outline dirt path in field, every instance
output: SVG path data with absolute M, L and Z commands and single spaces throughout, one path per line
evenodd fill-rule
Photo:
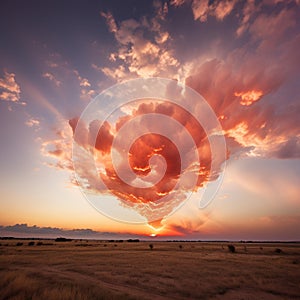
M 176 299 L 178 300 L 183 298 L 174 296 L 170 297 L 161 295 L 152 291 L 147 291 L 137 287 L 130 285 L 131 286 L 118 283 L 113 283 L 94 277 L 90 275 L 84 274 L 74 271 L 64 270 L 58 269 L 54 267 L 46 267 L 42 269 L 42 274 L 49 276 L 57 276 L 62 278 L 71 279 L 77 282 L 87 282 L 94 285 L 105 288 L 110 291 L 116 292 L 118 294 L 126 294 L 132 297 L 135 297 L 139 299 L 145 299 L 145 300 L 149 299 L 166 300 Z M 31 267 L 25 269 L 31 272 L 36 272 L 36 269 Z

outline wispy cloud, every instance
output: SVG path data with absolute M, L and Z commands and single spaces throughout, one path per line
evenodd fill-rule
M 71 129 L 66 121 L 62 120 L 61 119 L 61 123 L 58 127 L 60 128 L 55 132 L 55 138 L 37 138 L 41 145 L 41 153 L 45 160 L 45 164 L 50 167 L 55 168 L 59 170 L 66 170 L 71 171 L 70 176 L 72 182 L 74 182 L 73 174 L 72 151 L 72 133 Z
M 231 13 L 235 6 L 238 1 L 236 0 L 212 1 L 214 2 L 207 0 L 175 0 L 170 2 L 170 6 L 171 5 L 175 7 L 179 7 L 186 3 L 190 4 L 193 14 L 194 20 L 198 20 L 201 22 L 206 22 L 209 15 L 210 16 L 214 16 L 217 20 L 221 21 L 227 16 Z
M 58 87 L 61 85 L 61 81 L 57 80 L 53 74 L 49 72 L 45 72 L 47 73 L 43 73 L 42 77 L 43 75 L 43 77 L 48 79 L 52 82 Z
M 38 119 L 34 118 L 30 118 L 24 123 L 29 127 L 38 127 L 40 125 L 40 121 Z
M 116 22 L 111 12 L 104 13 L 106 12 L 100 12 L 100 15 L 105 18 L 107 26 L 108 26 L 110 32 L 115 33 L 116 33 L 118 29 L 117 26 Z

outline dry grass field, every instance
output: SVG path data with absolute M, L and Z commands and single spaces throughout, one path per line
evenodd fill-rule
M 124 242 L 84 241 L 56 242 L 52 240 L 34 241 L 35 245 L 28 245 L 29 240 L 0 240 L 0 299 L 159 299 L 300 299 L 300 244 L 276 244 L 234 243 L 236 253 L 230 253 L 226 243 L 187 242 L 144 242 L 134 243 Z M 153 244 L 153 250 L 148 246 Z

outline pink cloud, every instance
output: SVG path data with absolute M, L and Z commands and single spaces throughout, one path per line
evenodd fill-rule
M 39 142 L 41 143 L 41 147 L 40 151 L 45 160 L 45 164 L 50 167 L 60 170 L 65 170 L 73 172 L 72 151 L 72 132 L 70 127 L 66 122 L 62 122 L 60 130 L 56 132 L 54 138 L 38 138 Z M 70 173 L 70 179 L 72 183 L 76 184 L 73 173 Z
M 219 1 L 216 5 L 214 11 L 214 15 L 217 17 L 215 18 L 222 21 L 226 16 L 227 16 L 231 13 L 234 7 L 237 2 L 237 0 L 227 0 L 223 1 Z
M 107 25 L 111 33 L 112 31 L 113 33 L 117 32 L 117 25 L 115 20 L 110 12 L 104 13 L 106 12 L 100 12 L 100 15 L 105 18 L 106 22 Z
M 20 99 L 20 95 L 21 91 L 20 87 L 16 81 L 15 80 L 15 74 L 13 73 L 8 73 L 6 70 L 4 73 L 4 77 L 0 79 L 0 100 L 18 103 Z M 21 104 L 25 104 L 23 101 Z
M 209 1 L 207 0 L 194 0 L 192 3 L 192 9 L 194 17 L 194 20 L 199 20 L 202 22 L 208 21 L 207 20 L 207 18 L 209 10 Z
M 270 104 L 256 105 L 267 96 L 271 98 L 273 93 L 277 92 L 286 81 L 295 76 L 300 65 L 299 53 L 295 50 L 299 40 L 299 36 L 288 32 L 296 26 L 294 12 L 284 9 L 280 12 L 269 16 L 261 15 L 249 28 L 256 46 L 255 51 L 250 51 L 245 47 L 237 49 L 228 54 L 225 59 L 210 59 L 201 64 L 195 64 L 190 70 L 191 75 L 186 78 L 186 84 L 202 94 L 210 104 L 218 116 L 227 136 L 231 152 L 239 153 L 243 149 L 247 155 L 287 157 L 300 157 L 298 145 L 299 133 L 295 132 L 295 125 L 297 121 L 297 105 L 293 111 L 289 111 L 289 117 L 286 112 L 275 113 L 275 107 Z M 277 43 L 281 44 L 275 51 L 271 51 Z M 294 145 L 294 151 L 292 151 L 290 145 Z M 267 26 L 269 21 L 274 26 Z M 264 26 L 263 30 L 259 31 L 260 26 Z M 242 107 L 247 105 L 247 111 Z
M 178 60 L 174 56 L 172 51 L 169 46 L 170 35 L 167 31 L 163 29 L 162 25 L 168 12 L 168 6 L 166 2 L 163 6 L 159 0 L 154 3 L 154 8 L 156 12 L 155 16 L 151 18 L 141 18 L 140 20 L 128 19 L 121 22 L 118 27 L 114 27 L 114 30 L 109 30 L 113 33 L 118 45 L 117 51 L 110 53 L 109 60 L 114 63 L 112 66 L 99 68 L 103 73 L 112 79 L 120 81 L 126 78 L 127 79 L 139 76 L 145 77 L 150 76 L 156 76 L 159 74 L 166 73 L 171 69 L 175 71 L 179 64 Z M 99 69 L 94 63 L 94 69 Z
M 43 77 L 48 79 L 52 82 L 58 87 L 61 85 L 61 81 L 57 80 L 53 74 L 49 72 L 44 72 L 46 73 L 43 73 L 42 77 L 43 75 Z
M 233 0 L 215 1 L 211 3 L 207 0 L 193 0 L 191 6 L 194 18 L 194 20 L 198 20 L 201 22 L 206 22 L 209 15 L 214 16 L 217 20 L 221 21 L 232 12 L 236 3 L 237 3 L 237 0 Z M 173 6 L 181 6 L 179 5 L 173 4 L 175 5 Z
M 250 27 L 249 30 L 252 35 L 253 39 L 262 41 L 261 42 L 260 48 L 268 51 L 274 47 L 275 47 L 281 42 L 282 38 L 285 38 L 288 31 L 288 29 L 295 27 L 296 23 L 296 15 L 293 9 L 288 10 L 284 9 L 277 14 L 268 15 L 262 14 L 258 16 Z
M 261 5 L 256 5 L 255 0 L 248 0 L 245 4 L 242 11 L 242 19 L 239 26 L 236 31 L 237 36 L 239 37 L 249 28 L 251 17 L 252 19 L 253 15 L 261 9 Z
M 186 1 L 187 0 L 171 0 L 170 3 L 171 6 L 179 7 L 183 5 Z
M 38 127 L 40 125 L 40 121 L 38 119 L 34 118 L 32 118 L 28 119 L 25 123 L 28 127 Z

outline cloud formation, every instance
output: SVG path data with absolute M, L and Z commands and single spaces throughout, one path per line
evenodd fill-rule
M 46 72 L 41 75 L 45 78 L 49 79 L 51 81 L 58 87 L 61 85 L 61 81 L 57 80 L 53 74 L 49 72 Z
M 28 127 L 38 127 L 40 125 L 40 121 L 37 119 L 33 118 L 29 118 L 25 123 Z
M 169 5 L 158 1 L 154 4 L 154 16 L 137 19 L 127 19 L 117 22 L 111 12 L 100 12 L 101 16 L 105 19 L 109 30 L 113 35 L 117 44 L 117 50 L 108 54 L 110 65 L 105 67 L 93 64 L 92 68 L 118 81 L 138 76 L 163 76 L 167 70 L 173 76 L 184 70 L 183 75 L 186 84 L 204 96 L 218 116 L 226 135 L 230 155 L 240 155 L 285 158 L 300 157 L 299 140 L 297 129 L 299 109 L 296 99 L 288 104 L 292 109 L 282 109 L 285 104 L 272 103 L 272 97 L 285 83 L 289 79 L 297 74 L 300 58 L 297 49 L 300 38 L 295 32 L 297 24 L 297 9 L 276 1 L 265 1 L 259 4 L 251 0 L 240 3 L 236 1 L 195 1 L 171 1 Z M 197 57 L 190 61 L 182 62 L 172 47 L 173 33 L 165 28 L 170 8 L 179 9 L 185 5 L 189 5 L 195 21 L 206 22 L 208 16 L 215 17 L 220 23 L 230 16 L 238 19 L 237 28 L 233 28 L 234 38 L 239 39 L 248 34 L 247 42 L 235 47 L 221 56 L 215 55 L 199 62 Z M 56 167 L 71 169 L 71 155 L 61 155 L 65 151 L 71 153 L 71 142 L 66 143 L 59 138 L 43 142 L 42 153 L 57 159 Z M 105 123 L 97 138 L 96 149 L 104 155 L 108 153 L 116 130 L 112 124 Z M 81 97 L 86 99 L 96 95 L 89 80 L 83 77 L 76 71 L 69 71 L 75 76 L 81 90 Z M 92 124 L 82 124 L 82 145 L 88 145 L 88 140 L 97 126 L 96 121 Z M 144 162 L 136 166 L 136 170 L 148 170 Z M 60 65 L 50 60 L 48 65 L 55 69 Z M 69 122 L 73 129 L 77 122 L 73 119 Z M 240 12 L 236 16 L 232 13 L 238 6 Z M 222 48 L 222 41 L 214 47 Z M 62 132 L 67 132 L 66 123 Z M 295 5 L 295 1 L 290 1 L 290 5 Z M 277 9 L 268 10 L 271 6 Z M 70 133 L 63 135 L 70 137 Z M 115 185 L 118 185 L 117 176 Z
M 92 119 L 89 123 L 77 118 L 71 119 L 69 123 L 73 130 L 76 144 L 73 152 L 76 172 L 80 186 L 87 190 L 87 193 L 104 194 L 108 193 L 113 194 L 121 200 L 121 204 L 137 211 L 149 221 L 159 220 L 166 216 L 186 198 L 186 194 L 202 187 L 208 182 L 218 178 L 224 160 L 217 158 L 223 156 L 216 151 L 212 156 L 211 142 L 208 138 L 207 134 L 194 116 L 180 106 L 174 103 L 155 100 L 145 99 L 135 103 L 131 102 L 129 107 L 122 107 L 122 113 L 117 119 L 118 111 L 114 113 L 115 122 L 107 120 L 103 123 L 96 119 Z M 200 103 L 193 108 L 197 111 L 203 109 Z
M 191 5 L 194 18 L 194 20 L 198 20 L 201 22 L 206 22 L 209 15 L 214 16 L 217 20 L 221 21 L 227 16 L 231 13 L 234 7 L 237 2 L 237 0 L 233 0 L 215 1 L 211 2 L 211 4 L 209 0 L 193 0 Z M 172 5 L 179 6 L 183 4 L 184 3 L 179 3 L 175 1 Z
M 136 77 L 165 76 L 173 78 L 182 77 L 184 82 L 205 97 L 215 112 L 221 123 L 226 137 L 230 157 L 246 156 L 286 158 L 300 158 L 300 138 L 298 129 L 299 103 L 297 97 L 277 100 L 277 95 L 293 77 L 299 76 L 300 59 L 298 48 L 300 37 L 297 30 L 299 10 L 296 1 L 283 2 L 277 1 L 229 1 L 175 0 L 168 3 L 154 2 L 153 7 L 155 13 L 151 16 L 117 20 L 110 11 L 100 13 L 105 20 L 109 31 L 114 40 L 116 49 L 107 53 L 107 63 L 99 62 L 91 64 L 92 69 L 117 82 Z M 160 107 L 165 115 L 180 119 L 192 132 L 193 137 L 197 135 L 192 119 L 183 112 L 175 111 L 166 106 L 155 104 L 138 107 L 116 123 L 105 121 L 99 130 L 100 120 L 94 120 L 90 124 L 78 123 L 78 118 L 71 118 L 69 124 L 74 132 L 76 125 L 78 133 L 76 142 L 89 152 L 95 148 L 96 152 L 95 156 L 100 166 L 101 173 L 92 172 L 93 165 L 82 163 L 81 169 L 86 179 L 85 187 L 102 191 L 107 189 L 130 205 L 158 201 L 171 190 L 178 177 L 178 153 L 169 141 L 155 134 L 142 137 L 130 149 L 130 166 L 134 172 L 125 185 L 120 175 L 115 170 L 109 154 L 118 131 L 127 121 L 144 113 L 155 112 Z M 207 35 L 215 35 L 214 30 L 208 26 L 211 19 L 216 26 L 222 27 L 226 21 L 233 25 L 226 37 L 219 36 L 204 50 L 194 51 L 192 58 L 184 57 L 182 50 L 174 48 L 174 40 L 190 50 L 195 45 L 190 43 L 185 44 L 185 37 L 170 29 L 170 13 L 185 8 L 190 9 L 191 24 L 199 30 L 199 38 L 203 33 L 202 26 L 207 25 L 210 30 Z M 71 142 L 66 143 L 60 137 L 43 143 L 43 154 L 56 160 L 53 166 L 71 170 L 71 156 L 63 153 L 71 150 Z M 163 154 L 167 162 L 167 174 L 153 190 L 146 186 L 154 182 L 155 177 L 148 176 L 151 172 L 149 157 L 154 154 Z M 73 70 L 71 72 L 80 88 L 82 97 L 91 98 L 95 93 L 91 81 Z M 197 189 L 206 182 L 209 169 L 208 146 L 205 152 L 200 155 L 204 158 L 204 167 L 201 171 L 197 183 Z M 146 185 L 138 192 L 129 183 L 133 182 Z M 123 158 L 118 162 L 120 169 L 125 169 L 126 165 Z M 173 150 L 165 154 L 162 145 L 167 145 Z M 107 186 L 99 185 L 99 173 Z M 169 136 L 171 140 L 176 133 L 171 131 Z M 148 180 L 138 181 L 139 175 Z M 203 144 L 204 140 L 200 133 L 199 139 Z M 156 162 L 163 170 L 163 164 Z M 148 124 L 135 124 L 140 127 Z
M 61 125 L 59 130 L 55 132 L 55 137 L 50 139 L 43 138 L 39 138 L 41 145 L 41 151 L 40 149 L 42 155 L 45 159 L 45 163 L 47 166 L 55 168 L 59 170 L 64 170 L 71 171 L 70 179 L 73 184 L 76 185 L 73 172 L 72 153 L 72 133 L 70 128 L 66 122 L 61 121 Z
M 231 154 L 244 152 L 244 155 L 268 157 L 288 158 L 280 153 L 289 153 L 291 158 L 300 157 L 299 141 L 300 135 L 295 130 L 295 124 L 299 123 L 297 115 L 299 111 L 299 102 L 295 99 L 291 99 L 289 105 L 294 106 L 294 111 L 287 112 L 284 103 L 272 103 L 272 96 L 290 79 L 298 74 L 300 54 L 295 49 L 295 45 L 299 43 L 299 35 L 294 33 L 296 22 L 296 15 L 293 9 L 283 9 L 270 15 L 262 14 L 249 23 L 250 43 L 245 46 L 237 48 L 222 59 L 210 59 L 201 64 L 195 63 L 186 80 L 186 84 L 202 94 L 210 104 L 218 116 L 225 132 Z M 293 152 L 288 145 L 294 145 Z M 287 152 L 281 149 L 290 149 Z M 272 24 L 271 28 L 266 24 Z
M 63 58 L 63 56 L 55 52 L 49 54 L 45 64 L 45 70 L 42 74 L 42 77 L 50 81 L 53 85 L 52 87 L 54 92 L 58 94 L 57 97 L 61 98 L 65 98 L 70 97 L 71 92 L 76 91 L 79 99 L 86 101 L 92 100 L 95 96 L 96 92 L 91 81 L 87 78 L 82 76 L 77 69 L 72 67 L 68 61 Z
M 154 76 L 169 72 L 171 69 L 175 71 L 179 64 L 170 47 L 170 37 L 168 31 L 163 29 L 163 24 L 168 11 L 168 7 L 167 3 L 162 4 L 160 1 L 154 1 L 155 16 L 151 18 L 144 17 L 139 20 L 131 19 L 124 20 L 118 25 L 110 12 L 107 13 L 101 12 L 101 16 L 105 18 L 109 31 L 113 33 L 119 49 L 115 52 L 110 53 L 109 60 L 114 67 L 105 67 L 101 68 L 102 72 L 113 79 L 118 81 L 139 76 L 143 77 Z
M 4 75 L 3 78 L 0 78 L 0 100 L 11 102 L 15 102 L 16 103 L 20 101 L 20 97 L 21 91 L 20 87 L 16 81 L 15 78 L 15 74 L 4 71 Z M 25 105 L 25 102 L 20 103 Z

